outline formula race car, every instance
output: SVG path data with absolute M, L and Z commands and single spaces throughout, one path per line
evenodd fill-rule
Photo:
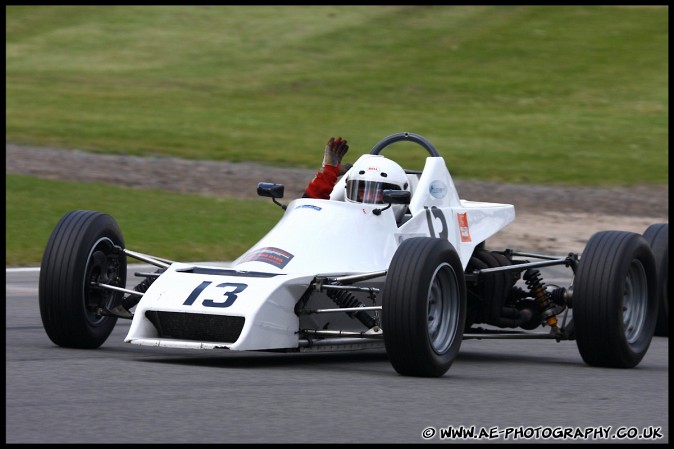
M 129 250 L 115 219 L 104 213 L 82 210 L 69 212 L 58 221 L 46 245 L 40 269 L 39 300 L 42 322 L 51 341 L 65 348 L 97 348 L 105 342 L 119 318 L 133 320 L 124 342 L 155 347 L 294 352 L 384 348 L 394 369 L 403 376 L 439 377 L 448 372 L 465 338 L 575 340 L 583 361 L 592 366 L 629 368 L 637 365 L 648 350 L 660 315 L 666 332 L 667 296 L 668 224 L 653 224 L 643 235 L 619 231 L 602 231 L 591 236 L 581 255 L 572 253 L 561 257 L 487 248 L 485 242 L 516 218 L 513 205 L 461 200 L 443 158 L 426 138 L 413 133 L 398 133 L 381 140 L 362 158 L 373 157 L 395 142 L 413 142 L 428 152 L 423 170 L 404 170 L 410 184 L 406 190 L 385 190 L 381 204 L 344 202 L 346 173 L 338 182 L 328 199 L 299 198 L 282 205 L 283 184 L 259 182 L 258 193 L 286 210 L 277 224 L 258 242 L 228 266 L 177 262 Z M 556 265 L 569 268 L 573 280 L 570 286 L 546 285 L 539 269 Z M 157 267 L 136 274 L 137 286 L 127 289 L 127 257 Z M 405 214 L 398 220 L 392 210 L 403 207 Z

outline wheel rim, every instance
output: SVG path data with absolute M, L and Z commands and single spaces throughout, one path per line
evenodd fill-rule
M 92 325 L 97 325 L 102 323 L 106 317 L 98 314 L 96 310 L 100 307 L 112 308 L 115 294 L 113 291 L 92 285 L 91 282 L 98 282 L 118 286 L 120 266 L 120 256 L 112 254 L 114 244 L 109 238 L 105 237 L 98 240 L 92 247 L 87 259 L 87 263 L 85 271 L 85 283 L 83 286 L 83 293 L 85 314 Z
M 427 325 L 429 340 L 434 351 L 439 354 L 445 353 L 450 347 L 455 338 L 458 327 L 459 295 L 458 282 L 455 274 L 451 266 L 446 263 L 442 263 L 434 272 L 431 283 L 427 300 Z
M 642 332 L 646 318 L 646 313 L 648 301 L 648 289 L 646 273 L 644 268 L 640 261 L 635 259 L 630 265 L 624 286 L 623 307 L 623 320 L 624 330 L 627 341 L 631 344 L 637 341 Z

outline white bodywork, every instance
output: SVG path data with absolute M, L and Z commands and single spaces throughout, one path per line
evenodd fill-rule
M 346 275 L 386 270 L 400 242 L 406 238 L 424 236 L 447 238 L 456 249 L 465 269 L 475 247 L 508 225 L 515 217 L 514 206 L 507 204 L 477 202 L 460 200 L 443 157 L 428 157 L 421 176 L 411 174 L 412 196 L 408 215 L 399 227 L 390 208 L 377 215 L 372 211 L 383 206 L 350 203 L 343 201 L 345 176 L 336 185 L 330 200 L 298 199 L 290 202 L 282 218 L 270 232 L 232 264 L 231 268 L 198 267 L 188 264 L 174 263 L 151 285 L 138 304 L 125 342 L 143 345 L 202 349 L 225 348 L 233 350 L 262 350 L 298 347 L 299 318 L 293 309 L 316 276 Z M 233 341 L 213 341 L 162 337 L 145 313 L 157 311 L 180 317 L 198 314 L 203 316 L 241 317 L 245 320 L 240 333 Z M 210 322 L 202 320 L 199 325 Z

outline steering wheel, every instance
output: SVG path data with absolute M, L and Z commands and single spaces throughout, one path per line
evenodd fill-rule
M 408 141 L 416 143 L 425 148 L 431 157 L 440 157 L 439 153 L 432 143 L 420 135 L 406 132 L 394 134 L 383 139 L 379 142 L 371 149 L 370 154 L 378 155 L 387 147 L 392 144 L 401 141 Z

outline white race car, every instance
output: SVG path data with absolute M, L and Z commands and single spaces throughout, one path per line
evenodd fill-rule
M 362 158 L 373 157 L 395 142 L 408 141 L 420 145 L 429 153 L 422 171 L 406 170 L 410 191 L 386 190 L 383 204 L 361 204 L 344 201 L 346 172 L 327 200 L 300 198 L 282 206 L 283 185 L 260 182 L 258 192 L 286 210 L 278 223 L 256 244 L 227 267 L 176 262 L 128 250 L 116 221 L 108 214 L 77 209 L 61 217 L 46 246 L 40 270 L 39 297 L 41 317 L 48 336 L 57 346 L 95 349 L 106 341 L 119 317 L 133 320 L 124 342 L 154 347 L 216 349 L 235 351 L 305 351 L 346 350 L 384 347 L 395 370 L 402 375 L 440 377 L 449 369 L 465 338 L 534 338 L 575 341 L 587 365 L 633 368 L 644 357 L 654 333 L 659 304 L 667 301 L 667 224 L 652 225 L 644 236 L 632 232 L 606 231 L 592 235 L 582 254 L 562 257 L 486 249 L 485 241 L 515 220 L 514 206 L 506 204 L 461 200 L 443 158 L 428 140 L 414 133 L 398 133 L 381 140 Z M 556 265 L 568 267 L 574 279 L 571 286 L 545 285 L 538 268 Z M 126 288 L 127 256 L 158 267 L 155 271 L 134 273 L 141 281 L 132 289 Z M 405 216 L 397 221 L 392 206 L 405 207 Z

